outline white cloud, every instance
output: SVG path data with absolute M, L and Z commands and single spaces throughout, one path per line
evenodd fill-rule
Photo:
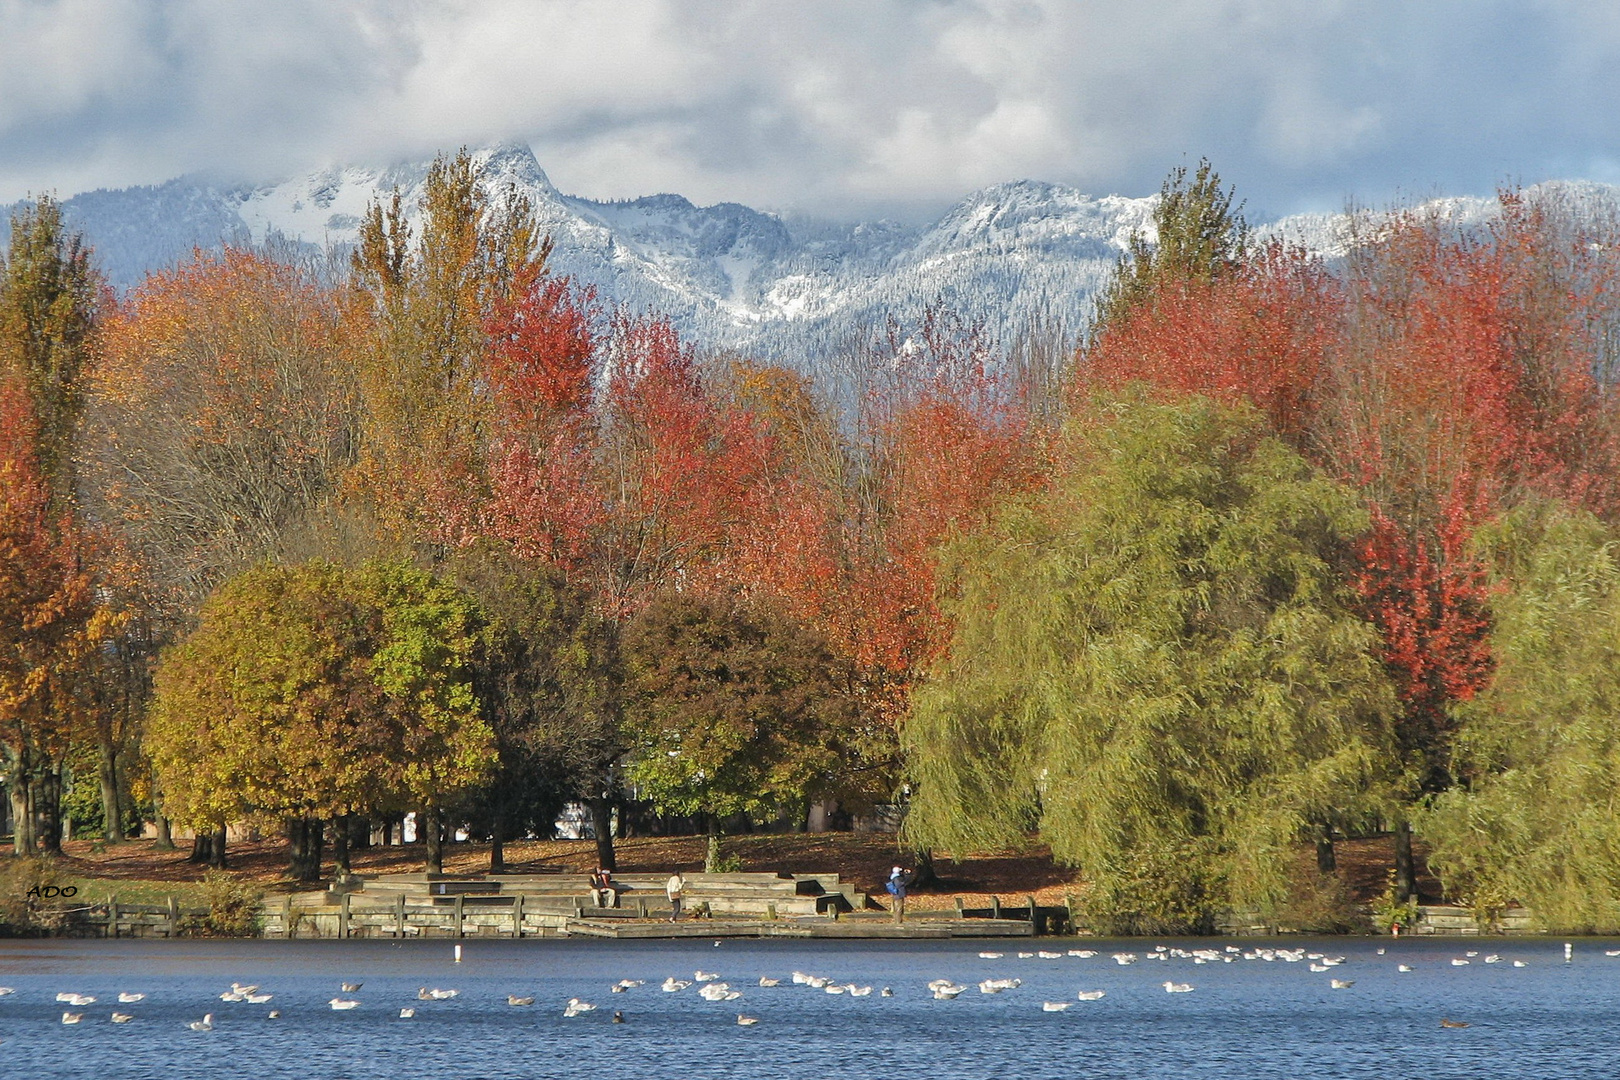
M 387 161 L 505 137 L 527 139 L 563 189 L 609 198 L 673 189 L 697 198 L 846 214 L 926 212 L 980 185 L 1027 176 L 1077 183 L 1092 190 L 1150 191 L 1170 166 L 1206 154 L 1254 205 L 1277 211 L 1359 195 L 1377 201 L 1399 188 L 1485 191 L 1499 181 L 1612 169 L 1620 121 L 1605 105 L 1620 88 L 1620 16 L 1577 0 L 1446 0 L 1419 6 L 1387 0 L 954 0 L 787 2 L 776 0 L 489 0 L 282 0 L 271 5 L 188 0 L 0 0 L 0 201 L 34 190 L 150 182 L 200 168 L 266 179 L 344 160 Z

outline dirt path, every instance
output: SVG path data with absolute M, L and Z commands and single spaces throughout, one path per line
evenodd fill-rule
M 741 858 L 744 871 L 836 873 L 870 893 L 879 894 L 893 864 L 913 865 L 911 854 L 898 848 L 893 836 L 843 833 L 763 834 L 725 838 L 723 851 Z M 1066 894 L 1079 894 L 1084 884 L 1074 871 L 1054 863 L 1046 846 L 1035 845 L 1023 851 L 974 854 L 959 862 L 937 859 L 938 884 L 914 891 L 913 907 L 950 907 L 958 895 L 970 906 L 988 904 L 992 894 L 1008 904 L 1022 903 L 1032 892 L 1042 904 L 1061 904 Z M 188 851 L 158 851 L 151 841 L 135 841 L 94 852 L 90 841 L 66 843 L 63 868 L 85 878 L 181 882 L 200 881 L 205 868 L 186 861 Z M 701 870 L 705 846 L 704 836 L 629 838 L 615 844 L 620 873 Z M 522 841 L 505 847 L 510 872 L 589 872 L 597 852 L 593 841 Z M 1354 898 L 1365 901 L 1381 893 L 1394 856 L 1389 837 L 1339 843 L 1338 864 Z M 285 879 L 286 845 L 276 840 L 235 844 L 229 852 L 231 870 L 275 892 L 293 888 Z M 352 866 L 361 874 L 420 871 L 425 855 L 422 844 L 356 850 Z M 479 873 L 488 869 L 489 848 L 485 844 L 456 843 L 445 846 L 445 871 L 452 873 Z M 1419 884 L 1425 900 L 1438 900 L 1441 891 L 1434 878 L 1421 874 Z M 1314 851 L 1301 849 L 1301 869 L 1313 865 Z

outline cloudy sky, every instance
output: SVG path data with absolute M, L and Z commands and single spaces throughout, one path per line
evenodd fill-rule
M 701 202 L 726 201 L 841 217 L 924 217 L 978 186 L 1025 177 L 1072 183 L 1092 192 L 1150 193 L 1170 167 L 1208 154 L 1255 216 L 1443 193 L 1488 193 L 1501 183 L 1560 178 L 1620 179 L 1620 5 L 1594 0 L 822 0 L 485 0 L 0 0 L 0 203 L 33 192 L 148 183 L 204 168 L 232 178 L 272 179 L 339 162 L 387 163 L 507 137 L 528 141 L 562 190 L 605 199 L 674 190 Z

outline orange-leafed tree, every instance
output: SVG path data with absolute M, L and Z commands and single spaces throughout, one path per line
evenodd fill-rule
M 70 515 L 54 515 L 51 487 L 37 457 L 38 424 L 28 393 L 17 378 L 0 378 L 0 743 L 5 751 L 7 785 L 12 804 L 15 854 L 30 854 L 41 839 L 51 847 L 51 837 L 36 835 L 36 801 L 43 772 L 60 761 L 74 732 L 74 692 L 80 661 L 93 650 L 106 621 L 98 612 L 81 536 Z

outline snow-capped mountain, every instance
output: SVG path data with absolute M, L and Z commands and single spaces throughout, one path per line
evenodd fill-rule
M 799 361 L 890 315 L 907 320 L 938 299 L 983 322 L 992 334 L 1013 333 L 1037 315 L 1072 329 L 1083 323 L 1092 293 L 1113 265 L 1129 236 L 1149 221 L 1153 199 L 1093 198 L 1071 188 L 1026 180 L 973 193 L 932 225 L 920 228 L 882 221 L 852 224 L 782 217 L 730 202 L 700 207 L 673 193 L 609 203 L 562 194 L 553 186 L 527 146 L 500 144 L 474 154 L 494 192 L 513 187 L 531 200 L 540 224 L 554 242 L 552 269 L 594 287 L 600 297 L 635 309 L 665 312 L 695 341 Z M 146 272 L 183 260 L 194 247 L 273 242 L 340 257 L 353 245 L 366 207 L 398 190 L 407 209 L 416 207 L 429 166 L 422 161 L 385 168 L 334 168 L 263 186 L 229 186 L 187 176 L 160 185 L 78 194 L 63 203 L 70 226 L 83 232 L 111 283 L 122 288 L 136 284 Z
M 1155 197 L 1089 196 L 1071 187 L 1025 180 L 974 191 L 930 226 L 920 228 L 887 222 L 849 224 L 781 217 L 729 202 L 701 207 L 673 193 L 608 203 L 562 194 L 553 186 L 527 146 L 500 143 L 474 155 L 494 193 L 515 189 L 530 198 L 541 226 L 554 239 L 553 269 L 592 286 L 605 301 L 669 314 L 693 341 L 803 364 L 886 318 L 914 320 L 929 303 L 941 301 L 1005 341 L 1036 322 L 1074 334 L 1085 324 L 1093 295 L 1135 233 L 1150 230 Z M 79 194 L 63 202 L 69 223 L 84 233 L 113 284 L 128 288 L 149 270 L 172 264 L 199 246 L 275 242 L 339 257 L 354 243 L 366 207 L 398 191 L 407 209 L 417 206 L 428 169 L 426 161 L 384 168 L 342 167 L 262 186 L 225 186 L 188 176 L 155 186 Z M 1342 215 L 1303 215 L 1266 225 L 1260 230 L 1329 255 L 1343 250 L 1349 219 Z M 1426 204 L 1459 221 L 1480 219 L 1492 212 L 1494 199 L 1455 199 Z M 1604 185 L 1564 184 L 1575 198 L 1613 202 L 1615 190 Z

